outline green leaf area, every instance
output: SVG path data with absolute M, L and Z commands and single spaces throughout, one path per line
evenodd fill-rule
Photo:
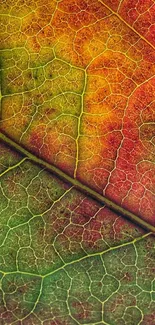
M 1 142 L 0 149 L 0 170 L 1 174 L 0 191 L 0 312 L 0 324 L 29 325 L 73 325 L 80 324 L 99 325 L 103 324 L 110 325 L 155 325 L 155 281 L 154 276 L 155 262 L 154 236 L 135 225 L 92 198 L 79 191 L 72 185 L 59 179 L 46 169 L 39 166 L 26 157 L 9 148 L 8 146 Z

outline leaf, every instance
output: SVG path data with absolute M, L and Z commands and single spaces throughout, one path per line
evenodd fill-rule
M 87 185 L 143 218 L 150 223 L 154 224 L 154 190 L 151 180 L 154 176 L 153 110 L 154 88 L 154 49 L 121 19 L 103 4 L 95 1 L 90 3 L 78 1 L 78 5 L 66 0 L 59 3 L 52 1 L 44 7 L 38 2 L 37 8 L 15 7 L 8 5 L 2 18 L 6 20 L 8 32 L 2 32 L 2 109 L 1 130 L 45 160 L 57 166 Z M 10 9 L 12 14 L 6 16 Z
M 114 10 L 115 14 L 116 14 L 132 27 L 136 30 L 137 33 L 139 33 L 141 38 L 143 38 L 149 42 L 153 45 L 155 45 L 154 30 L 155 30 L 154 23 L 154 18 L 155 6 L 153 1 L 151 0 L 146 1 L 142 0 L 135 2 L 137 1 L 131 0 L 133 1 L 127 0 L 122 1 L 116 0 L 115 1 L 109 0 L 105 0 L 104 3 L 112 9 Z
M 20 0 L 17 4 L 10 1 L 1 4 L 1 74 L 2 104 L 0 128 L 0 169 L 1 174 L 0 193 L 0 319 L 0 324 L 31 325 L 72 325 L 76 324 L 137 325 L 154 325 L 155 294 L 154 279 L 155 256 L 153 231 L 155 223 L 154 214 L 154 111 L 153 107 L 154 93 L 154 57 L 152 16 L 154 12 L 152 2 L 136 1 L 70 1 L 38 0 L 24 3 Z M 145 231 L 131 221 L 138 223 L 151 232 Z
M 153 290 L 154 270 L 154 237 L 143 231 L 129 222 L 98 203 L 79 192 L 69 185 L 59 180 L 51 174 L 5 146 L 1 144 L 1 237 L 0 258 L 1 280 L 1 299 L 0 310 L 2 323 L 7 324 L 39 324 L 43 322 L 49 324 L 97 324 L 118 324 L 123 323 L 132 324 L 134 319 L 135 324 L 150 324 L 153 318 L 154 302 Z M 128 322 L 129 314 L 131 318 Z

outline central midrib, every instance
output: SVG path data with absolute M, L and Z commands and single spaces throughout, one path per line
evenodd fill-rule
M 151 232 L 155 235 L 155 227 L 152 225 L 148 223 L 139 216 L 126 209 L 121 206 L 120 206 L 108 198 L 100 194 L 94 190 L 77 180 L 77 179 L 73 178 L 61 170 L 57 167 L 51 164 L 36 156 L 10 138 L 6 135 L 4 133 L 0 132 L 0 139 L 5 143 L 28 158 L 30 160 L 38 164 L 47 169 L 54 174 L 63 180 L 63 181 L 68 182 L 74 186 L 75 188 L 96 200 L 102 204 L 107 206 L 107 207 L 128 219 L 134 223 L 135 223 L 141 227 Z

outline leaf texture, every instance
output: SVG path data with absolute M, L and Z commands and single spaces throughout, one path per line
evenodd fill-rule
M 155 14 L 155 6 L 154 1 L 150 0 L 146 1 L 142 0 L 137 1 L 133 0 L 126 0 L 122 1 L 118 0 L 113 1 L 111 0 L 105 0 L 104 3 L 105 4 L 111 9 L 121 18 L 132 27 L 135 31 L 139 33 L 141 37 L 145 37 L 143 38 L 148 41 L 151 45 L 155 46 L 155 38 L 154 34 L 155 30 L 154 22 Z
M 1 4 L 1 69 L 0 174 L 0 325 L 87 325 L 155 325 L 155 282 L 154 278 L 155 262 L 155 245 L 153 233 L 145 231 L 138 226 L 100 202 L 97 198 L 101 196 L 124 211 L 138 215 L 142 222 L 148 224 L 148 229 L 154 229 L 155 221 L 154 177 L 155 173 L 154 126 L 154 97 L 155 91 L 154 66 L 154 1 L 107 0 L 103 1 L 89 0 L 67 0 L 17 1 L 8 0 Z M 56 176 L 53 172 L 56 167 L 65 177 Z M 82 186 L 88 188 L 88 191 L 81 191 Z M 96 196 L 90 197 L 93 190 Z
M 28 160 L 13 152 L 5 146 L 1 145 L 1 225 L 0 267 L 1 273 L 1 302 L 0 306 L 1 324 L 109 324 L 140 324 L 153 324 L 154 320 L 153 312 L 154 306 L 154 237 L 140 229 L 100 204 L 80 193 L 68 184 L 64 183 Z
M 2 17 L 6 22 L 6 32 L 2 32 L 2 111 L 1 130 L 44 159 L 60 168 L 131 211 L 141 215 L 147 221 L 154 224 L 154 188 L 151 181 L 154 176 L 154 149 L 153 136 L 154 124 L 153 120 L 154 80 L 154 49 L 113 12 L 102 3 L 94 1 L 88 2 L 78 1 L 78 3 L 66 0 L 58 2 L 51 1 L 44 6 L 39 3 L 17 8 L 9 6 L 5 8 L 5 13 Z

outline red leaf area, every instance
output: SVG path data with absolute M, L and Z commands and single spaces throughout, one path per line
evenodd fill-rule
M 21 29 L 18 33 L 19 42 L 29 54 L 28 61 L 30 67 L 36 67 L 39 77 L 37 82 L 32 70 L 20 76 L 18 70 L 15 78 L 10 72 L 6 72 L 6 85 L 4 91 L 12 93 L 15 88 L 18 96 L 8 96 L 4 99 L 1 129 L 30 150 L 92 188 L 139 215 L 150 223 L 155 225 L 154 177 L 155 173 L 154 162 L 154 87 L 154 50 L 152 44 L 154 44 L 154 31 L 153 27 L 154 9 L 153 1 L 89 1 L 65 1 L 47 3 L 42 0 L 42 9 L 39 4 L 34 11 L 23 17 Z M 13 29 L 9 33 L 9 38 L 4 34 L 4 46 L 14 47 L 15 39 Z M 39 68 L 42 63 L 43 71 Z

